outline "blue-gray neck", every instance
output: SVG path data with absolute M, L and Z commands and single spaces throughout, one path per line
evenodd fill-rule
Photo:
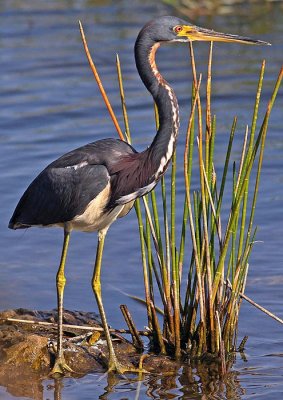
M 158 180 L 165 172 L 174 150 L 179 128 L 179 116 L 178 103 L 175 94 L 173 90 L 159 72 L 155 62 L 155 55 L 156 51 L 161 44 L 152 39 L 146 30 L 142 30 L 137 38 L 135 46 L 135 53 L 136 65 L 140 76 L 144 84 L 151 94 L 158 108 L 159 122 L 159 128 L 150 146 L 147 151 L 150 163 L 152 163 L 155 180 Z

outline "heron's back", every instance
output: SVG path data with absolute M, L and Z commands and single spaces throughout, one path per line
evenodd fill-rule
M 35 226 L 62 225 L 69 221 L 75 220 L 79 221 L 80 217 L 88 210 L 88 214 L 92 213 L 93 217 L 90 222 L 94 227 L 96 217 L 101 220 L 103 217 L 102 212 L 108 203 L 111 192 L 110 184 L 111 178 L 111 167 L 124 156 L 135 152 L 127 143 L 114 139 L 103 139 L 76 149 L 64 155 L 53 162 L 48 166 L 37 176 L 24 193 L 17 206 L 13 214 L 9 224 L 9 228 L 14 229 L 20 229 Z M 98 227 L 102 224 L 98 223 Z

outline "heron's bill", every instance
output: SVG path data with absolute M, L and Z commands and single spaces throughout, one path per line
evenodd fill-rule
M 270 45 L 270 43 L 242 36 L 231 34 L 226 34 L 207 29 L 194 26 L 189 26 L 183 25 L 179 33 L 178 31 L 178 36 L 183 36 L 187 37 L 190 41 L 217 41 L 224 42 L 248 44 L 263 45 Z

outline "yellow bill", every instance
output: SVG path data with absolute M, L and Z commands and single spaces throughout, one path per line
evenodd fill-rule
M 211 41 L 226 42 L 247 44 L 264 45 L 270 45 L 270 43 L 255 39 L 250 38 L 248 37 L 231 34 L 227 34 L 218 32 L 204 28 L 199 27 L 191 25 L 180 25 L 173 28 L 178 37 L 182 37 L 186 38 L 191 41 Z

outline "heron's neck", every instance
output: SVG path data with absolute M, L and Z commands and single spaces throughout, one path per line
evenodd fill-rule
M 179 128 L 179 113 L 177 100 L 173 90 L 162 76 L 158 70 L 155 61 L 155 54 L 160 44 L 147 37 L 142 36 L 137 39 L 135 47 L 135 54 L 137 69 L 144 84 L 152 95 L 158 109 L 159 121 L 159 128 L 147 152 L 153 167 L 153 174 L 156 181 L 165 172 L 174 150 Z

